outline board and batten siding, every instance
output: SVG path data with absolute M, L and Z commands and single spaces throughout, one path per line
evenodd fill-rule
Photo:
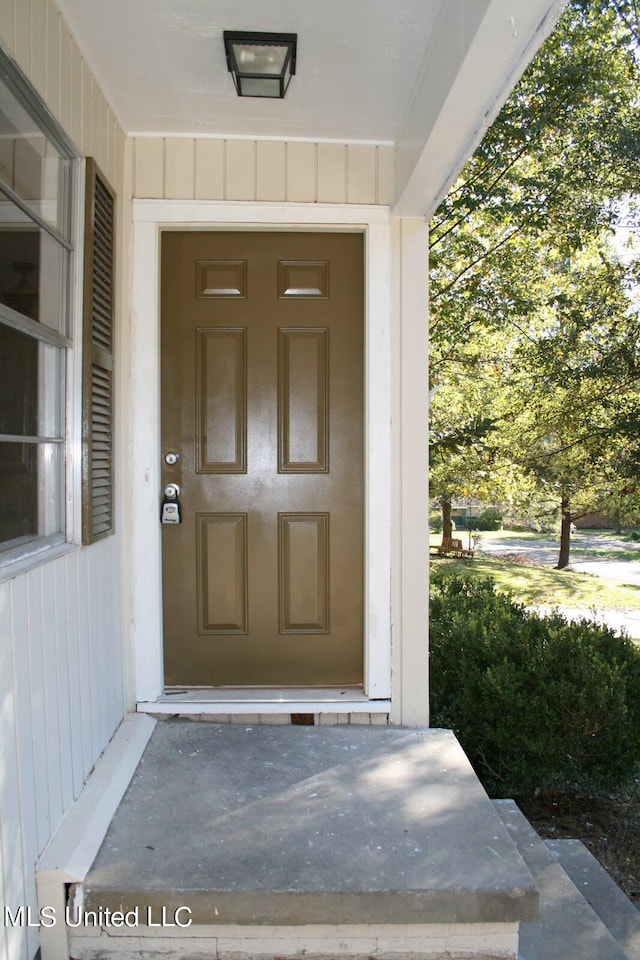
M 77 796 L 127 710 L 122 625 L 121 544 L 118 534 L 87 548 L 77 547 L 49 562 L 42 562 L 29 571 L 0 582 L 0 878 L 0 903 L 13 909 L 30 907 L 35 922 L 37 913 L 34 865 Z M 92 155 L 122 199 L 125 137 L 91 70 L 52 0 L 0 0 L 0 46 L 14 59 L 83 155 Z M 38 930 L 33 927 L 0 925 L 0 960 L 31 960 L 38 949 Z M 117 217 L 121 224 L 129 214 L 120 199 Z
M 109 181 L 117 187 L 119 183 L 124 145 L 124 134 L 100 87 L 61 15 L 52 0 L 0 0 L 0 44 L 7 54 L 13 58 L 75 144 L 85 156 L 93 156 Z
M 392 205 L 394 198 L 394 148 L 388 145 L 287 141 L 170 137 L 145 137 L 133 138 L 133 195 L 136 199 L 219 200 L 253 202 L 289 202 L 382 205 Z
M 120 577 L 114 573 L 115 538 L 109 538 L 89 549 L 79 549 L 0 584 L 0 719 L 2 746 L 2 776 L 0 780 L 0 806 L 1 902 L 14 910 L 23 904 L 36 913 L 35 864 L 61 820 L 79 794 L 96 761 L 122 719 L 125 710 L 123 667 L 119 627 L 113 624 L 113 612 L 120 609 Z M 0 927 L 4 940 L 0 955 L 13 960 L 32 957 L 38 945 L 35 929 Z

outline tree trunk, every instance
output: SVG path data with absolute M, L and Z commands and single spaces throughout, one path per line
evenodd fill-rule
M 556 569 L 565 569 L 569 563 L 571 527 L 572 520 L 571 516 L 569 499 L 563 497 L 561 503 L 561 528 L 560 547 L 558 563 Z
M 622 535 L 621 511 L 619 507 L 615 509 L 615 533 L 618 537 Z
M 440 504 L 442 511 L 443 524 L 442 532 L 443 542 L 446 538 L 451 539 L 453 530 L 453 525 L 451 513 L 451 499 L 447 497 L 442 497 L 440 500 Z

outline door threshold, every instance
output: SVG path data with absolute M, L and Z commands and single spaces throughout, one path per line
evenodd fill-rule
M 180 688 L 168 689 L 155 701 L 139 702 L 137 706 L 138 712 L 157 714 L 221 715 L 240 714 L 240 715 L 310 713 L 348 714 L 353 713 L 388 714 L 391 706 L 391 699 L 370 699 L 358 688 L 257 688 L 218 687 L 214 688 Z

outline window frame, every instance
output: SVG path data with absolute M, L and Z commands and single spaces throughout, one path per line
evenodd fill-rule
M 66 285 L 61 301 L 61 317 L 67 317 L 63 333 L 0 303 L 0 322 L 36 342 L 46 344 L 58 351 L 59 379 L 51 392 L 38 381 L 38 396 L 55 397 L 61 415 L 57 438 L 36 438 L 58 444 L 61 450 L 61 462 L 56 469 L 56 500 L 60 529 L 52 534 L 35 534 L 24 541 L 5 547 L 0 542 L 0 581 L 18 574 L 38 563 L 54 557 L 80 541 L 81 525 L 81 452 L 80 415 L 81 391 L 81 288 L 82 250 L 79 242 L 83 227 L 81 194 L 84 184 L 84 165 L 80 153 L 18 66 L 0 49 L 0 81 L 25 111 L 67 165 L 64 176 L 60 178 L 58 201 L 63 211 L 65 236 L 26 202 L 4 180 L 0 196 L 20 210 L 37 229 L 43 231 L 68 253 L 65 265 Z M 5 442 L 11 442 L 12 433 L 0 437 Z

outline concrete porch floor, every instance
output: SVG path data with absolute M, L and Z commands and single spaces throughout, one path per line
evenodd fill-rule
M 71 930 L 71 955 L 78 960 L 125 957 L 221 958 L 370 956 L 516 958 L 519 923 L 537 917 L 538 895 L 532 877 L 454 737 L 448 731 L 354 726 L 259 726 L 170 720 L 158 723 L 88 875 L 72 893 L 79 925 Z M 130 915 L 131 925 L 113 923 L 114 911 Z

